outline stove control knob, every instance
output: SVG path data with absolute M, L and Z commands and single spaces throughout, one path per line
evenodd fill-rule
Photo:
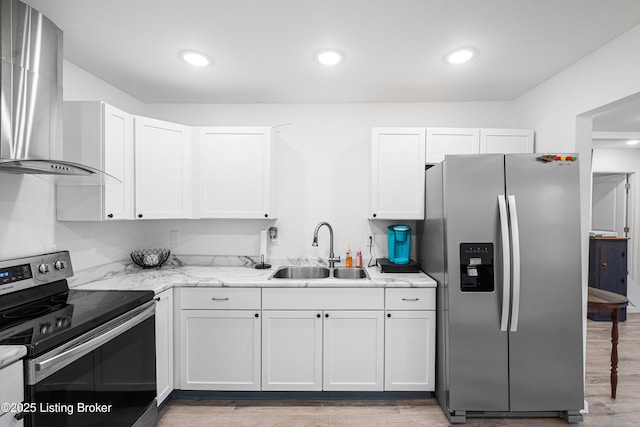
M 54 264 L 55 269 L 58 270 L 62 270 L 66 268 L 66 264 L 64 260 L 57 260 Z
M 52 325 L 49 323 L 45 323 L 40 325 L 40 331 L 43 335 L 48 333 L 51 332 L 52 328 Z
M 43 263 L 38 266 L 39 273 L 46 274 L 48 271 L 49 273 L 49 264 L 45 263 Z
M 60 317 L 56 319 L 56 326 L 60 328 L 61 327 L 63 327 L 69 324 L 69 319 L 64 317 Z

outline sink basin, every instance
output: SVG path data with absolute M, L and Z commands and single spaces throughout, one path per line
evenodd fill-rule
M 277 269 L 270 277 L 270 279 L 315 279 L 328 278 L 330 275 L 330 269 L 325 267 L 313 266 L 284 266 Z
M 337 279 L 368 279 L 369 277 L 365 269 L 361 268 L 336 268 L 333 272 L 333 276 Z

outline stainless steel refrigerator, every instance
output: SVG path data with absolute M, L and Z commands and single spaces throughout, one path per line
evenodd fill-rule
M 450 156 L 426 171 L 426 200 L 425 221 L 418 225 L 420 260 L 424 270 L 437 281 L 437 363 L 436 396 L 451 422 L 465 422 L 467 417 L 498 416 L 561 416 L 572 422 L 582 421 L 580 411 L 584 404 L 581 257 L 578 158 L 574 155 L 508 154 Z

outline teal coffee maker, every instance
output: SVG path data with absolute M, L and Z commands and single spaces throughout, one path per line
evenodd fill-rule
M 410 258 L 411 234 L 411 228 L 406 225 L 391 225 L 387 227 L 388 231 L 388 258 L 391 263 L 396 264 L 409 264 Z

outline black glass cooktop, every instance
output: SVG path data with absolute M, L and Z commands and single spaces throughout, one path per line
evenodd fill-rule
M 152 299 L 154 295 L 153 291 L 127 291 L 67 290 L 62 292 L 44 297 L 25 304 L 11 306 L 0 311 L 0 345 L 26 345 L 29 357 L 40 355 L 48 350 L 107 322 Z

